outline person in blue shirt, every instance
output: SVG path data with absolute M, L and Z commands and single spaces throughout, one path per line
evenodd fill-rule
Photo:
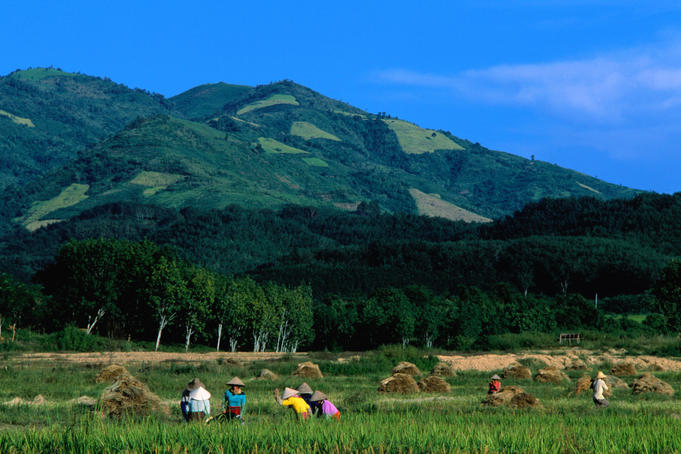
M 236 419 L 240 420 L 242 424 L 244 424 L 243 415 L 245 410 L 246 398 L 243 388 L 246 385 L 237 377 L 233 377 L 227 384 L 229 387 L 224 394 L 222 407 L 223 413 L 228 420 Z

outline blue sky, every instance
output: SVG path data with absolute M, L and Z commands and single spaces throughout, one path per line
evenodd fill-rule
M 254 85 L 287 78 L 372 112 L 384 111 L 430 128 L 440 128 L 492 148 L 565 166 L 619 184 L 666 193 L 681 191 L 681 23 L 681 1 L 582 1 L 578 0 L 476 1 L 297 1 L 293 2 L 165 1 L 27 1 L 3 0 L 0 6 L 0 75 L 22 68 L 50 65 L 102 77 L 170 96 L 200 84 L 218 81 Z

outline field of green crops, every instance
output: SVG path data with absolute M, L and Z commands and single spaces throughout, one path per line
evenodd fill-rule
M 521 410 L 480 406 L 485 394 L 489 373 L 466 371 L 447 379 L 453 389 L 447 394 L 386 395 L 375 393 L 379 381 L 390 374 L 391 363 L 401 358 L 375 352 L 362 360 L 340 363 L 322 353 L 313 359 L 325 374 L 325 378 L 307 381 L 313 388 L 323 390 L 342 412 L 341 421 L 310 420 L 297 422 L 290 411 L 276 405 L 271 392 L 276 387 L 297 386 L 303 381 L 290 375 L 296 365 L 294 360 L 262 361 L 242 366 L 220 361 L 200 364 L 168 363 L 128 365 L 129 371 L 143 381 L 170 406 L 171 413 L 118 420 L 103 419 L 98 411 L 81 407 L 71 400 L 83 395 L 97 398 L 107 384 L 95 384 L 94 378 L 102 366 L 67 364 L 6 362 L 0 369 L 0 453 L 77 452 L 81 453 L 136 452 L 180 453 L 283 452 L 317 453 L 328 452 L 535 452 L 540 453 L 681 452 L 681 403 L 678 398 L 648 395 L 633 396 L 628 390 L 617 390 L 612 397 L 610 409 L 595 409 L 588 395 L 574 396 L 574 383 L 585 371 L 568 371 L 572 382 L 559 385 L 541 384 L 526 380 L 504 380 L 504 385 L 518 385 L 541 399 L 541 408 Z M 239 375 L 247 384 L 246 424 L 189 425 L 182 423 L 177 403 L 184 385 L 195 376 L 201 378 L 213 395 L 211 403 L 214 412 L 219 409 L 224 385 L 234 375 Z M 46 399 L 43 405 L 7 405 L 2 403 L 19 397 L 30 403 L 39 393 Z M 262 367 L 270 368 L 282 378 L 273 382 L 254 379 Z M 681 373 L 657 372 L 657 376 L 670 383 L 678 393 Z M 417 362 L 422 371 L 429 371 L 436 360 L 421 357 Z

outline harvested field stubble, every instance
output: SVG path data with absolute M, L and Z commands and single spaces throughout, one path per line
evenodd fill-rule
M 262 368 L 257 377 L 257 378 L 263 380 L 268 380 L 272 381 L 277 380 L 279 379 L 278 375 L 271 371 L 271 370 L 264 368 L 263 370 Z
M 147 386 L 129 374 L 127 375 L 122 375 L 110 386 L 103 391 L 100 400 L 101 407 L 104 414 L 110 417 L 120 417 L 126 415 L 148 415 L 154 412 L 161 411 L 168 414 L 168 408 L 162 404 L 160 398 L 149 390 Z
M 539 400 L 534 396 L 528 393 L 520 393 L 512 397 L 510 401 L 509 406 L 513 408 L 524 408 L 537 407 L 541 406 Z
M 124 367 L 116 364 L 105 367 L 95 378 L 95 383 L 108 383 L 113 382 L 123 376 L 131 376 L 130 372 Z
M 419 386 L 411 375 L 401 373 L 397 373 L 381 381 L 378 390 L 379 392 L 408 394 L 411 393 L 418 393 L 420 390 Z

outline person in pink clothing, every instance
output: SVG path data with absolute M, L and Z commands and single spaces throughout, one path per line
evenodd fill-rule
M 313 404 L 313 414 L 316 414 L 320 419 L 323 415 L 327 419 L 340 419 L 340 411 L 328 400 L 326 395 L 320 391 L 315 391 L 311 396 L 310 400 Z

